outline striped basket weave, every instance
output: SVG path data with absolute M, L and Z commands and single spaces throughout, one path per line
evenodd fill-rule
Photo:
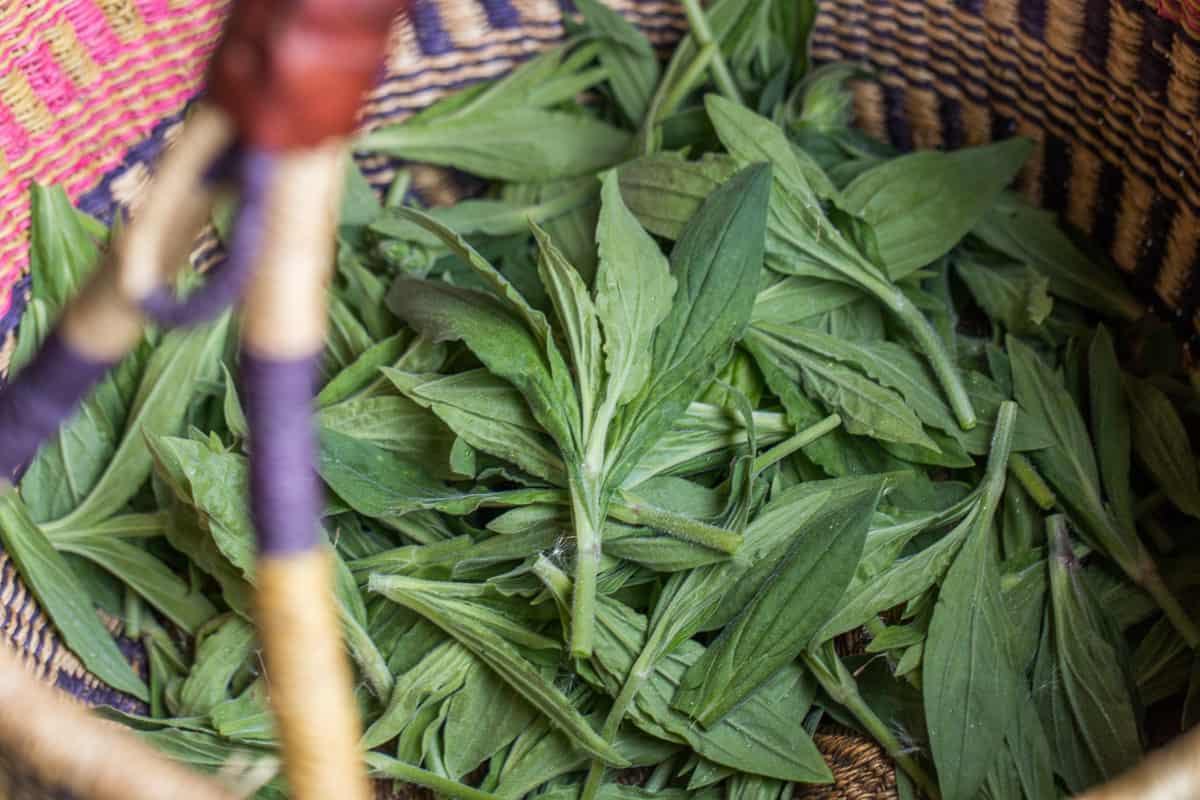
M 1021 178 L 1022 189 L 1107 249 L 1136 286 L 1196 334 L 1200 328 L 1200 257 L 1200 0 L 824 0 L 813 45 L 817 61 L 858 60 L 881 77 L 857 88 L 858 121 L 869 132 L 902 147 L 955 147 L 1020 133 L 1038 141 L 1037 156 Z M 0 377 L 5 369 L 26 294 L 30 181 L 63 184 L 75 204 L 106 222 L 138 196 L 160 151 L 170 142 L 186 103 L 197 91 L 230 0 L 0 0 Z M 411 19 L 398 24 L 385 79 L 371 97 L 363 120 L 368 127 L 401 119 L 466 84 L 496 76 L 563 37 L 560 0 L 417 0 Z M 0 554 L 0 633 L 34 673 L 84 702 L 137 710 L 137 703 L 98 683 L 61 644 L 6 557 Z M 871 742 L 833 731 L 816 737 L 838 778 L 834 786 L 808 789 L 805 798 L 895 798 L 893 768 Z M 636 22 L 665 53 L 686 29 L 682 11 L 669 0 L 606 0 Z M 450 202 L 463 190 L 442 171 L 416 169 L 416 189 L 428 203 Z M 0 752 L 0 797 L 58 797 L 53 787 L 31 787 Z M 372 182 L 385 186 L 397 166 L 377 157 L 359 161 Z M 192 259 L 201 266 L 219 256 L 215 236 L 200 238 Z M 137 646 L 122 642 L 136 665 Z

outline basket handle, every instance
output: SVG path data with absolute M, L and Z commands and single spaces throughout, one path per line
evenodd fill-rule
M 180 800 L 234 800 L 234 796 L 218 783 L 163 756 L 139 739 L 133 732 L 117 724 L 103 721 L 32 675 L 8 645 L 0 647 L 0 750 L 21 768 L 26 768 L 45 785 L 64 790 L 75 796 L 98 800 L 149 800 L 168 797 Z
M 244 305 L 241 372 L 250 436 L 251 504 L 260 547 L 256 573 L 258 625 L 289 786 L 296 800 L 366 800 L 372 795 L 360 746 L 361 722 L 353 696 L 353 679 L 335 606 L 333 571 L 320 527 L 323 493 L 316 472 L 317 443 L 312 410 L 316 378 L 326 334 L 327 286 L 333 268 L 336 224 L 342 186 L 344 143 L 335 141 L 317 148 L 270 155 L 260 243 Z
M 1122 775 L 1081 795 L 1077 800 L 1190 800 L 1200 795 L 1200 726 L 1173 740 L 1165 746 L 1148 754 L 1138 765 Z

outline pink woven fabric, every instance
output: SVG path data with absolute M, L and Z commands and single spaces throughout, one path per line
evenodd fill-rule
M 0 19 L 0 318 L 12 306 L 12 288 L 28 265 L 29 182 L 63 185 L 74 201 L 122 161 L 131 146 L 143 140 L 159 121 L 179 111 L 201 86 L 207 56 L 215 44 L 229 0 L 41 0 L 31 3 L 7 3 Z

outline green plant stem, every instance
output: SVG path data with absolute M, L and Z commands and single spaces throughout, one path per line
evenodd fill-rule
M 394 683 L 394 678 L 386 660 L 367 632 L 343 605 L 339 610 L 342 623 L 343 634 L 353 659 L 361 670 L 368 686 L 376 697 L 386 703 L 391 694 Z
M 642 504 L 622 493 L 621 499 L 613 501 L 609 507 L 609 513 L 613 518 L 625 523 L 650 527 L 677 538 L 683 539 L 728 554 L 734 554 L 740 546 L 743 538 L 740 534 L 678 514 Z
M 1013 475 L 1034 501 L 1042 510 L 1047 511 L 1055 507 L 1057 499 L 1053 491 L 1033 466 L 1029 460 L 1019 453 L 1012 453 L 1009 458 L 1008 466 Z
M 596 589 L 602 552 L 601 533 L 604 515 L 597 489 L 588 478 L 577 476 L 572 479 L 569 489 L 570 505 L 576 541 L 576 564 L 572 597 L 571 654 L 577 658 L 589 658 L 592 654 L 594 638 Z
M 677 81 L 673 82 L 661 103 L 653 108 L 652 125 L 660 124 L 677 110 L 719 51 L 719 47 L 714 41 L 700 48 L 696 57 Z
M 678 764 L 678 756 L 672 756 L 657 766 L 655 768 L 643 786 L 643 790 L 651 794 L 659 792 L 666 787 Z
M 379 754 L 372 753 L 367 756 L 372 776 L 397 779 L 405 783 L 423 786 L 447 797 L 459 800 L 499 800 L 497 795 L 473 788 L 404 762 Z
M 124 633 L 128 638 L 135 640 L 141 638 L 142 630 L 142 614 L 143 608 L 140 597 L 127 585 L 124 589 L 123 603 L 125 620 Z
M 759 455 L 754 462 L 753 471 L 757 474 L 835 430 L 841 425 L 842 420 L 837 414 L 829 416 L 780 443 L 771 449 Z
M 971 430 L 977 425 L 977 417 L 959 371 L 941 339 L 929 322 L 914 304 L 895 287 L 887 287 L 889 297 L 881 297 L 913 337 L 919 348 L 927 357 L 963 430 Z
M 876 297 L 899 321 L 913 338 L 919 350 L 925 354 L 937 378 L 962 429 L 971 430 L 977 425 L 977 417 L 959 371 L 944 342 L 930 322 L 903 292 L 893 284 L 871 273 L 859 265 L 855 265 L 848 277 L 861 288 Z
M 728 99 L 740 105 L 744 103 L 728 65 L 718 46 L 712 57 L 711 70 L 714 82 L 721 93 Z M 716 43 L 706 17 L 698 0 L 683 0 L 684 10 L 697 45 L 702 49 Z
M 1151 595 L 1175 628 L 1191 649 L 1196 650 L 1200 645 L 1200 630 L 1193 621 L 1166 584 L 1149 554 L 1143 552 L 1140 569 L 1129 574 Z
M 632 667 L 606 718 L 600 735 L 609 743 L 614 740 L 628 709 L 653 672 L 658 657 L 660 635 L 656 629 L 646 643 Z M 593 800 L 598 789 L 605 769 L 604 763 L 594 759 L 590 765 L 580 800 Z
M 803 659 L 832 700 L 845 707 L 905 773 L 932 800 L 940 800 L 940 794 L 936 783 L 920 765 L 908 753 L 885 723 L 874 712 L 861 697 L 853 677 L 833 650 L 832 642 L 822 645 L 823 653 L 804 652 Z
M 1157 520 L 1152 517 L 1141 522 L 1141 527 L 1149 536 L 1158 552 L 1164 554 L 1168 554 L 1175 550 L 1175 544 L 1170 535 Z

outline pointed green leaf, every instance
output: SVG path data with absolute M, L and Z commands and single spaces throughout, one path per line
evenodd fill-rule
M 842 491 L 829 499 L 779 558 L 771 574 L 747 604 L 739 617 L 729 624 L 686 673 L 672 704 L 708 727 L 721 718 L 785 664 L 794 660 L 836 607 L 855 571 L 883 483 L 878 480 L 862 485 L 857 491 Z
M 642 228 L 623 203 L 616 174 L 611 172 L 604 179 L 601 213 L 596 234 L 600 257 L 596 278 L 596 309 L 604 331 L 608 381 L 606 391 L 614 397 L 613 405 L 626 403 L 639 393 L 650 375 L 651 363 L 645 356 L 650 351 L 654 333 L 671 309 L 676 286 L 668 261 L 655 242 Z
M 841 208 L 863 218 L 873 227 L 888 274 L 894 280 L 899 280 L 946 254 L 974 227 L 1004 189 L 1009 185 L 1032 151 L 1032 142 L 1015 137 L 1002 142 L 948 152 L 926 151 L 906 155 L 883 162 L 860 175 L 841 192 Z
M 148 689 L 122 655 L 111 635 L 101 622 L 90 600 L 70 567 L 31 518 L 15 491 L 10 489 L 5 493 L 0 493 L 0 537 L 5 551 L 14 561 L 20 574 L 61 635 L 68 648 L 77 655 L 87 669 L 110 686 L 144 701 L 149 699 Z

